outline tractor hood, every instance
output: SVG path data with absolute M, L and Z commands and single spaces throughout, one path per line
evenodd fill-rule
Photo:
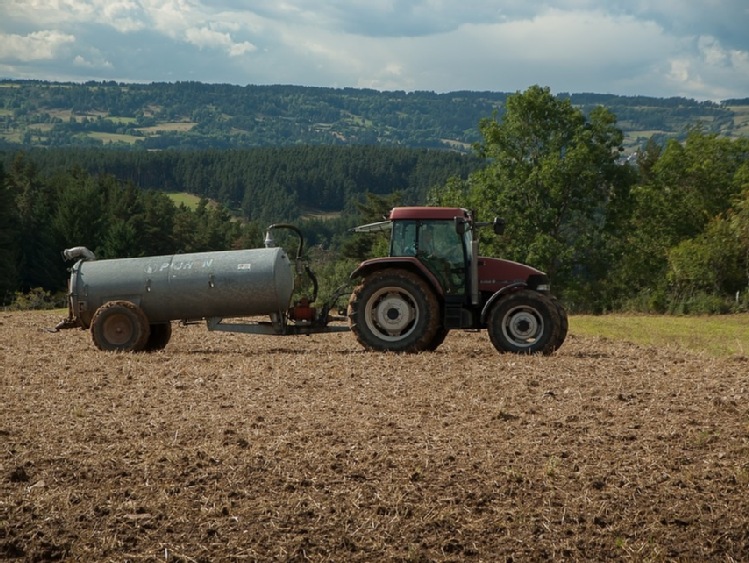
M 505 287 L 519 284 L 526 285 L 530 288 L 545 292 L 549 291 L 549 283 L 548 276 L 543 272 L 530 266 L 512 261 L 503 259 L 480 257 L 478 264 L 478 275 L 479 291 L 493 293 Z

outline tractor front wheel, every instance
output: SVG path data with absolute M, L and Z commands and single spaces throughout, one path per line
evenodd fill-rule
M 130 352 L 143 350 L 149 338 L 150 330 L 148 319 L 140 307 L 128 301 L 112 301 L 106 303 L 97 309 L 91 321 L 91 332 L 94 343 L 102 351 L 117 351 Z
M 550 354 L 556 350 L 560 343 L 561 320 L 556 306 L 549 297 L 531 290 L 522 290 L 502 298 L 496 303 L 490 312 L 488 320 L 488 331 L 491 342 L 499 352 L 507 352 L 532 354 L 537 353 Z
M 386 269 L 375 272 L 364 278 L 360 285 L 355 288 L 350 298 L 348 312 L 350 326 L 360 344 L 369 350 L 413 353 L 434 349 L 440 326 L 439 312 L 440 308 L 434 293 L 426 282 L 419 276 L 411 272 L 398 269 Z

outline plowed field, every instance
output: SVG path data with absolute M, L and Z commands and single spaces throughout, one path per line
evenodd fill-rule
M 552 357 L 498 355 L 484 333 L 452 333 L 435 353 L 400 355 L 363 352 L 349 333 L 303 337 L 267 337 L 211 333 L 203 326 L 176 327 L 167 350 L 151 354 L 120 354 L 97 352 L 87 331 L 44 332 L 61 318 L 56 313 L 0 313 L 0 559 L 30 561 L 409 561 L 680 560 L 749 561 L 749 360 L 742 356 L 722 359 L 575 335 L 574 316 L 568 342 Z

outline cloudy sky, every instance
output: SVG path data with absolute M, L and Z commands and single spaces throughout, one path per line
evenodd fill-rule
M 534 84 L 549 86 L 553 92 L 587 92 L 664 97 L 681 96 L 707 101 L 749 97 L 749 2 L 745 0 L 569 0 L 543 1 L 519 0 L 0 0 L 0 78 L 73 81 L 112 80 L 127 82 L 168 82 L 191 80 L 210 83 L 277 84 L 446 92 L 460 90 L 521 91 Z

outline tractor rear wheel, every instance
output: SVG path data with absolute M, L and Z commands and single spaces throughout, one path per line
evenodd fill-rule
M 535 353 L 550 354 L 558 348 L 561 324 L 557 307 L 548 296 L 529 290 L 522 290 L 500 299 L 490 311 L 488 322 L 488 331 L 491 342 L 499 352 L 507 352 L 531 354 Z
M 430 351 L 435 351 L 444 341 L 446 337 L 450 330 L 440 327 L 431 343 L 430 343 L 426 349 Z
M 359 343 L 368 350 L 412 353 L 431 350 L 439 331 L 439 314 L 440 308 L 434 293 L 426 282 L 419 276 L 409 271 L 398 269 L 386 269 L 375 272 L 364 278 L 352 293 L 348 306 L 349 324 Z
M 91 326 L 92 337 L 96 346 L 102 351 L 119 351 L 130 352 L 143 350 L 148 340 L 150 333 L 150 329 L 147 317 L 140 307 L 128 301 L 112 301 L 106 303 L 97 309 L 92 319 Z

